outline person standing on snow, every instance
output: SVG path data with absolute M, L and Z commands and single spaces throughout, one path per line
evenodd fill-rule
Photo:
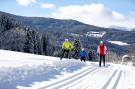
M 66 52 L 66 57 L 69 58 L 69 52 L 71 51 L 72 47 L 72 43 L 68 41 L 70 40 L 66 39 L 65 40 L 62 45 L 62 51 L 63 51 L 60 59 L 61 61 L 63 57 Z
M 87 53 L 83 47 L 81 51 L 80 50 L 80 55 L 81 61 L 85 61 L 84 62 L 86 61 Z
M 98 56 L 100 57 L 99 63 L 99 67 L 101 67 L 101 62 L 103 59 L 103 63 L 105 67 L 105 59 L 107 48 L 102 40 L 101 42 L 100 40 L 100 43 L 97 49 Z

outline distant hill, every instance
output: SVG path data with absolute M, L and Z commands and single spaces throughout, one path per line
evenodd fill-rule
M 134 31 L 135 31 L 135 27 L 134 29 L 131 30 Z
M 100 40 L 106 41 L 105 42 L 110 52 L 111 51 L 121 55 L 122 54 L 127 54 L 131 48 L 135 45 L 135 31 L 123 31 L 118 29 L 110 28 L 106 28 L 98 27 L 86 24 L 73 20 L 62 20 L 50 18 L 36 17 L 28 17 L 18 16 L 10 14 L 4 12 L 0 12 L 0 16 L 2 15 L 6 15 L 7 17 L 12 18 L 16 21 L 22 24 L 23 24 L 24 27 L 28 27 L 32 29 L 30 30 L 34 30 L 32 31 L 43 33 L 44 31 L 47 35 L 47 39 L 48 37 L 49 44 L 51 44 L 51 48 L 49 49 L 53 48 L 53 52 L 57 52 L 60 48 L 61 47 L 61 43 L 63 42 L 65 38 L 69 38 L 72 42 L 75 38 L 80 38 L 80 39 L 82 43 L 83 47 L 87 48 L 87 50 L 92 49 L 96 52 L 97 45 L 99 44 Z M 125 42 L 129 44 L 131 45 L 129 46 L 122 46 L 110 43 L 107 41 L 120 41 Z M 100 35 L 104 32 L 106 34 Z M 3 29 L 2 27 L 0 30 L 2 31 Z M 54 53 L 50 54 L 52 55 L 56 54 Z M 102 37 L 97 37 L 95 36 L 100 36 L 99 35 Z M 95 33 L 90 33 L 93 32 Z M 1 36 L 3 36 L 2 34 Z
M 130 28 L 118 26 L 113 26 L 115 25 L 108 27 L 109 28 L 119 29 L 125 31 L 131 31 L 133 29 Z

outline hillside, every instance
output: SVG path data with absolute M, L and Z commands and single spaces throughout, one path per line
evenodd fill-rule
M 107 63 L 105 67 L 98 67 L 98 63 L 86 61 L 86 63 L 79 61 L 81 60 L 69 59 L 64 59 L 61 61 L 56 57 L 42 56 L 31 54 L 10 51 L 0 50 L 0 57 L 1 55 L 0 62 L 0 89 L 134 89 L 135 87 L 135 68 L 130 66 L 124 66 L 120 64 L 117 64 Z
M 133 31 L 124 31 L 116 29 L 104 28 L 94 26 L 86 24 L 84 24 L 80 22 L 73 20 L 62 20 L 50 18 L 36 17 L 26 17 L 18 16 L 2 12 L 0 12 L 0 15 L 4 14 L 5 15 L 8 17 L 12 17 L 12 18 L 26 26 L 30 27 L 33 30 L 40 33 L 44 32 L 46 33 L 50 43 L 49 43 L 51 46 L 51 48 L 48 48 L 51 50 L 53 46 L 53 51 L 50 52 L 49 55 L 53 55 L 60 50 L 60 46 L 62 42 L 63 42 L 65 38 L 69 38 L 72 42 L 74 39 L 75 38 L 80 38 L 80 39 L 82 43 L 83 47 L 87 48 L 87 50 L 92 49 L 96 52 L 97 46 L 100 40 L 106 41 L 105 42 L 108 47 L 109 51 L 116 53 L 120 55 L 127 54 L 132 47 L 134 47 L 135 43 L 135 32 Z M 131 45 L 124 45 L 122 46 L 117 44 L 113 44 L 108 41 L 119 41 L 124 42 Z M 104 34 L 102 36 L 102 33 L 106 33 Z M 56 56 L 58 56 L 58 55 L 54 55 Z M 90 33 L 93 32 L 95 33 Z M 55 52 L 53 53 L 51 52 Z
M 4 13 L 0 13 L 0 48 L 3 49 L 16 51 L 23 52 L 38 54 L 46 54 L 47 52 L 46 53 L 47 48 L 48 40 L 47 36 L 45 32 L 43 33 L 40 32 L 35 30 L 27 25 L 26 25 L 21 22 L 17 20 L 12 16 L 11 16 L 8 14 Z

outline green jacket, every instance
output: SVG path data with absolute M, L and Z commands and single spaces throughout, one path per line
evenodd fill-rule
M 62 46 L 62 50 L 63 49 L 71 50 L 73 47 L 72 43 L 68 41 L 64 41 L 66 42 L 63 42 Z

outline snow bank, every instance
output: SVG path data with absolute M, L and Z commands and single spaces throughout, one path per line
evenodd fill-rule
M 22 53 L 9 51 L 0 50 L 0 57 L 1 55 L 0 62 L 0 89 L 14 89 L 19 85 L 26 86 L 30 86 L 27 84 L 31 84 L 36 81 L 41 82 L 39 81 L 44 81 L 49 80 L 53 78 L 55 78 L 56 75 L 62 75 L 62 72 L 72 72 L 77 70 L 84 66 L 85 66 L 85 64 L 79 61 L 70 59 L 64 59 L 61 61 L 60 62 L 59 58 L 43 56 L 38 56 L 38 55 Z
M 130 44 L 120 41 L 107 41 L 113 44 L 116 44 L 121 46 L 125 46 L 130 45 Z

